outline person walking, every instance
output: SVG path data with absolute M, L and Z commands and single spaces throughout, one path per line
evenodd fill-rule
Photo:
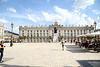
M 64 52 L 64 40 L 62 39 L 60 46 L 62 43 L 62 49 Z
M 4 47 L 6 46 L 2 45 L 5 43 L 2 41 L 1 40 L 0 48 L 0 52 L 1 54 L 0 59 L 0 63 L 5 62 L 1 59 L 3 58 Z

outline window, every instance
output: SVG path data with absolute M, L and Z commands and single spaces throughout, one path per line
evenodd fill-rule
M 68 32 L 68 36 L 69 38 L 69 34 Z
M 79 30 L 77 30 L 77 37 L 79 34 Z
M 69 30 L 66 31 L 69 32 Z
M 43 42 L 45 42 L 45 38 L 43 38 Z
M 44 38 L 45 37 L 45 33 L 43 33 Z
M 79 37 L 78 40 L 79 42 Z
M 48 32 L 47 35 L 48 37 Z
M 82 36 L 82 31 L 81 34 Z
M 91 33 L 91 30 L 89 30 L 89 33 Z
M 37 37 L 39 37 L 39 34 L 37 32 Z
M 53 37 L 53 32 L 52 35 Z
M 47 37 L 47 41 L 48 43 L 48 39 Z
M 42 42 L 42 39 L 40 37 L 40 42 Z
M 34 36 L 35 38 L 35 34 L 34 32 Z
M 71 31 L 72 33 L 72 30 Z
M 42 37 L 42 33 L 40 33 L 40 37 Z
M 76 33 L 74 33 L 74 36 L 76 36 Z
M 81 32 L 82 34 L 82 29 Z
M 31 32 L 31 36 L 32 38 L 32 34 Z
M 31 37 L 31 41 L 32 43 L 32 39 Z
M 66 36 L 66 33 L 64 33 L 64 36 Z
M 35 43 L 35 39 L 34 37 L 34 41 Z
M 71 35 L 72 36 L 73 36 L 72 32 Z
M 53 30 L 52 31 L 53 33 Z
M 32 30 L 31 31 L 32 33 Z
M 45 32 L 45 30 L 42 31 Z
M 39 31 L 42 32 L 42 30 Z
M 79 30 L 76 31 L 79 33 Z
M 66 30 L 63 31 L 66 32 Z
M 37 31 L 38 33 L 38 30 Z
M 84 33 L 85 35 L 85 31 L 84 29 Z
M 68 41 L 69 43 L 69 39 L 68 37 Z
M 79 35 L 79 33 L 76 34 Z
M 48 33 L 48 30 L 47 31 Z
M 22 33 L 22 36 L 24 36 L 24 33 Z
M 27 42 L 29 42 L 29 39 L 27 39 Z
M 27 35 L 29 38 L 29 33 Z
M 60 36 L 61 36 L 60 32 L 59 35 Z
M 74 34 L 76 31 L 77 30 L 74 30 Z
M 28 31 L 29 33 L 29 30 Z
M 39 42 L 39 39 L 37 37 L 37 42 Z

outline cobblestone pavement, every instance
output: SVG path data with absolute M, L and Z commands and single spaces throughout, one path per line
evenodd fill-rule
M 0 63 L 0 67 L 67 67 L 69 66 L 74 67 L 72 66 L 76 67 L 81 66 L 85 67 L 83 66 L 88 67 L 100 67 L 100 53 L 91 52 L 84 49 L 80 48 L 79 47 L 72 44 L 68 43 L 65 44 L 65 49 L 63 52 L 61 49 L 61 45 L 58 43 L 18 43 L 14 44 L 14 46 L 13 47 L 9 47 L 9 44 L 7 43 L 5 44 L 6 46 L 4 53 L 4 61 L 6 62 Z

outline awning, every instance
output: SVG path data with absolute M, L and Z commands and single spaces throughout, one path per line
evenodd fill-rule
M 91 35 L 100 35 L 100 31 L 98 32 L 91 33 Z
M 86 37 L 86 35 L 82 34 L 84 35 L 80 35 L 77 37 Z

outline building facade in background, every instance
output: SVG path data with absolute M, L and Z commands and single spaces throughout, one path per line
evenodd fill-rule
M 4 39 L 4 24 L 0 24 L 0 40 L 3 39 Z
M 80 26 L 65 26 L 61 25 L 56 22 L 55 21 L 54 25 L 49 25 L 49 27 L 44 26 L 46 27 L 39 26 L 41 27 L 36 27 L 32 26 L 34 27 L 30 27 L 24 26 L 25 27 L 20 26 L 19 29 L 19 37 L 21 41 L 27 43 L 27 42 L 32 43 L 48 42 L 50 41 L 53 42 L 59 42 L 63 39 L 67 41 L 68 42 L 70 42 L 74 40 L 81 41 L 82 39 L 77 36 L 85 34 L 87 33 L 91 33 L 94 32 L 94 26 L 93 25 L 89 26 L 88 25 L 82 26 L 78 25 Z M 56 38 L 57 41 L 53 40 Z M 55 30 L 56 28 L 56 32 L 55 34 Z
M 4 38 L 5 42 L 10 42 L 11 40 L 11 38 L 12 32 L 11 32 L 7 30 L 5 30 L 4 33 Z M 15 33 L 13 33 L 13 42 L 18 42 L 19 40 L 19 34 Z

